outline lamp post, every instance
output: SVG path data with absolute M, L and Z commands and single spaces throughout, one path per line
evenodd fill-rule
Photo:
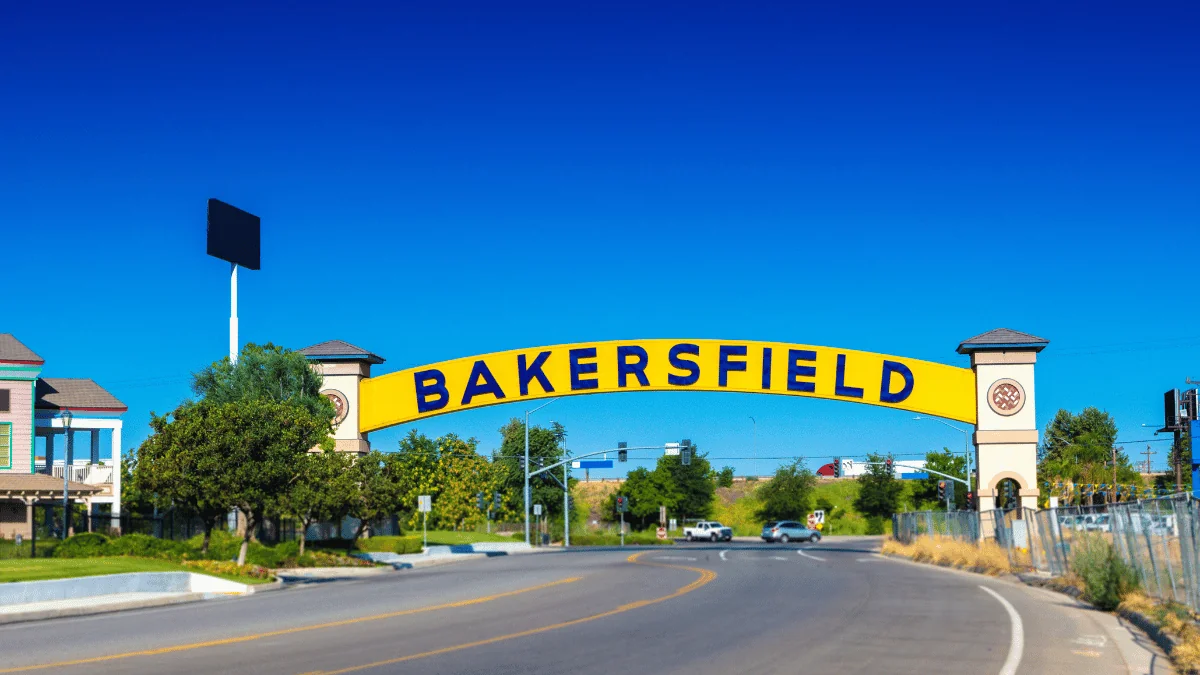
M 972 486 L 971 467 L 972 467 L 970 447 L 970 430 L 959 428 L 940 419 L 932 417 L 924 417 L 918 416 L 913 418 L 915 420 L 928 420 L 937 422 L 957 431 L 964 434 L 964 451 L 966 463 L 966 476 L 968 492 L 973 492 L 976 490 Z
M 757 463 L 756 440 L 756 419 L 751 415 L 749 418 L 752 422 L 752 471 L 757 478 Z
M 531 413 L 536 412 L 559 399 L 553 399 L 532 410 L 525 410 L 524 441 L 524 482 L 523 486 L 524 502 L 524 518 L 525 542 L 528 546 L 531 542 L 530 537 L 530 503 L 531 499 L 529 477 L 530 477 L 529 438 L 529 417 Z
M 71 430 L 72 414 L 68 408 L 61 413 L 61 418 L 66 438 L 66 447 L 63 459 L 63 504 L 64 512 L 62 526 L 61 538 L 66 539 L 70 524 L 69 493 L 69 469 L 73 447 Z

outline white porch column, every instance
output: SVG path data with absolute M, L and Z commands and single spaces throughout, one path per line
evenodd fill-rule
M 90 436 L 90 463 L 94 465 L 99 463 L 100 430 L 94 428 L 89 430 Z
M 122 464 L 121 449 L 122 420 L 117 420 L 115 425 L 112 429 L 111 440 L 111 454 L 114 467 L 113 478 L 113 484 L 112 522 L 110 526 L 114 529 L 119 530 L 120 526 L 121 496 L 121 468 Z

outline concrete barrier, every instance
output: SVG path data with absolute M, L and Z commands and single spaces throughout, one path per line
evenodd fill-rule
M 51 580 L 0 584 L 0 606 L 83 598 L 97 596 L 136 593 L 194 593 L 232 595 L 253 594 L 253 587 L 235 582 L 200 574 L 185 572 L 149 572 L 103 575 Z
M 522 542 L 487 542 L 481 543 L 447 546 L 429 546 L 420 554 L 398 554 L 390 552 L 356 553 L 356 557 L 374 562 L 395 565 L 402 565 L 437 558 L 460 556 L 494 556 L 505 555 L 532 550 L 531 546 Z

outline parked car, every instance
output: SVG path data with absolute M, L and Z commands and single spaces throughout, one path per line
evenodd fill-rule
M 702 521 L 691 527 L 685 527 L 684 532 L 686 541 L 702 540 L 706 539 L 713 542 L 720 541 L 732 541 L 732 530 L 715 521 Z
M 821 540 L 821 533 L 797 521 L 772 521 L 764 524 L 761 536 L 764 541 L 786 543 L 790 541 L 803 541 L 816 542 Z

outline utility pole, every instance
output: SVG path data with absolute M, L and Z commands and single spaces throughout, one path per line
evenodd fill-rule
M 756 435 L 756 421 L 754 417 L 750 416 L 752 423 L 752 470 L 754 475 L 758 476 L 757 467 Z
M 1174 432 L 1174 440 L 1172 448 L 1175 472 L 1176 484 L 1176 493 L 1182 492 L 1182 468 L 1181 464 L 1182 446 L 1182 431 L 1177 428 Z
M 1113 473 L 1112 484 L 1108 496 L 1110 501 L 1115 503 L 1116 499 L 1116 493 L 1115 495 L 1117 480 L 1117 452 L 1115 444 L 1112 449 L 1112 461 Z
M 1139 454 L 1143 454 L 1146 456 L 1145 465 L 1145 473 L 1150 474 L 1152 469 L 1151 455 L 1158 454 L 1152 450 L 1150 445 L 1147 445 L 1146 451 Z

